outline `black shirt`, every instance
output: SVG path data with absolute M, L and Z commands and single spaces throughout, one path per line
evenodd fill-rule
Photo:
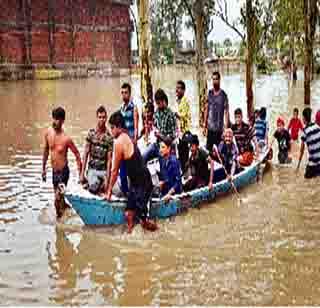
M 206 182 L 209 181 L 209 177 L 208 158 L 209 155 L 205 149 L 199 148 L 197 153 L 195 157 L 191 155 L 189 159 L 189 166 L 191 170 L 191 175 L 197 177 L 204 179 Z
M 139 149 L 135 146 L 133 155 L 129 159 L 125 160 L 124 159 L 126 166 L 127 171 L 127 175 L 130 180 L 130 184 L 134 187 L 143 187 L 147 189 L 152 186 L 152 181 L 150 173 L 144 162 L 140 153 Z
M 279 147 L 279 151 L 282 152 L 288 152 L 290 149 L 290 142 L 291 138 L 289 133 L 288 130 L 284 129 L 280 131 L 278 129 L 274 134 L 274 136 L 278 142 Z

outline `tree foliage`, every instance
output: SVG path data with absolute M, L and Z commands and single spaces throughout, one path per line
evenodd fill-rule
M 293 59 L 294 55 L 292 54 L 294 48 L 301 52 L 303 47 L 304 27 L 304 23 L 303 2 L 294 0 L 274 0 L 272 10 L 274 14 L 274 18 L 271 29 L 272 34 L 268 38 L 267 46 L 270 48 L 278 49 L 284 54 L 289 54 Z
M 153 57 L 155 62 L 157 63 L 161 62 L 161 56 L 165 56 L 169 60 L 175 57 L 177 45 L 181 34 L 182 29 L 183 9 L 181 5 L 180 1 L 160 0 L 151 1 L 150 11 L 151 23 L 152 41 Z
M 205 38 L 203 43 L 204 47 L 208 48 L 208 38 L 214 27 L 213 17 L 215 8 L 215 4 L 214 0 L 206 0 L 202 1 L 202 9 L 201 7 L 204 17 L 204 38 Z M 197 28 L 196 15 L 197 7 L 199 3 L 199 1 L 195 0 L 176 0 L 180 2 L 184 10 L 184 14 L 188 17 L 186 24 L 187 28 L 192 28 L 195 34 L 197 33 Z

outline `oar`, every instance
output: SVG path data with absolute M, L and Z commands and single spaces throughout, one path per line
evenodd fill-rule
M 223 168 L 225 173 L 228 178 L 229 176 L 229 175 L 223 163 L 218 150 L 216 146 L 217 145 L 214 145 L 214 149 L 218 157 L 218 159 Z M 230 176 L 231 181 L 230 179 L 230 182 L 232 187 L 236 195 L 240 202 L 242 201 L 239 193 L 235 185 L 234 184 L 233 180 L 232 180 Z

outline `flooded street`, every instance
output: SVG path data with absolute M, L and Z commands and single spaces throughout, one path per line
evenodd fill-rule
M 160 222 L 160 230 L 153 234 L 145 233 L 138 225 L 130 236 L 125 233 L 125 226 L 95 229 L 84 227 L 79 217 L 73 213 L 62 223 L 55 223 L 50 169 L 47 183 L 41 183 L 41 153 L 43 129 L 51 124 L 51 109 L 59 104 L 66 108 L 66 130 L 73 138 L 82 151 L 88 129 L 95 126 L 95 110 L 101 104 L 105 104 L 109 113 L 119 108 L 121 83 L 125 81 L 132 83 L 134 96 L 138 96 L 139 83 L 137 77 L 102 79 L 47 81 L 31 81 L 0 83 L 0 295 L 0 305 L 228 305 L 320 305 L 320 198 L 319 189 L 320 179 L 304 181 L 302 167 L 298 177 L 295 172 L 297 152 L 292 167 L 279 167 L 275 162 L 259 184 L 250 186 L 240 191 L 243 201 L 240 205 L 233 194 L 218 200 L 211 205 L 196 209 L 174 219 Z M 261 76 L 256 79 L 255 90 L 256 107 L 267 106 L 271 132 L 275 126 L 275 120 L 278 115 L 284 115 L 287 124 L 294 107 L 299 107 L 301 115 L 303 107 L 303 83 L 301 73 L 297 85 L 288 87 L 288 81 L 283 73 L 276 73 L 271 76 Z M 174 101 L 176 80 L 185 79 L 187 87 L 187 95 L 194 101 L 196 94 L 192 72 L 183 69 L 175 70 L 168 68 L 155 72 L 155 85 L 164 88 L 169 93 L 169 104 Z M 245 109 L 244 74 L 222 76 L 222 87 L 228 94 L 233 120 L 233 110 L 238 107 Z M 313 82 L 312 97 L 314 110 L 320 109 L 320 79 Z M 78 181 L 75 163 L 72 157 L 71 162 L 72 175 L 69 186 Z M 196 129 L 197 106 L 192 105 L 193 125 Z

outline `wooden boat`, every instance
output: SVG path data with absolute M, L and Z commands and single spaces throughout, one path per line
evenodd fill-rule
M 101 197 L 94 195 L 80 187 L 72 191 L 66 191 L 65 196 L 67 201 L 81 218 L 84 224 L 97 226 L 102 225 L 116 225 L 125 223 L 124 211 L 126 206 L 126 199 L 122 198 L 114 198 L 110 201 L 107 201 Z M 231 183 L 224 178 L 216 183 L 211 191 L 206 187 L 200 188 L 187 193 L 176 195 L 167 203 L 158 198 L 153 198 L 149 205 L 149 214 L 151 218 L 166 218 L 177 215 L 191 208 L 198 207 L 201 203 L 212 202 L 218 196 L 232 191 Z M 266 158 L 268 153 L 263 153 L 251 166 L 247 167 L 235 176 L 233 183 L 237 189 L 248 185 L 255 182 L 259 174 L 264 170 Z M 218 165 L 214 174 L 216 180 L 224 176 L 224 172 L 221 166 Z

